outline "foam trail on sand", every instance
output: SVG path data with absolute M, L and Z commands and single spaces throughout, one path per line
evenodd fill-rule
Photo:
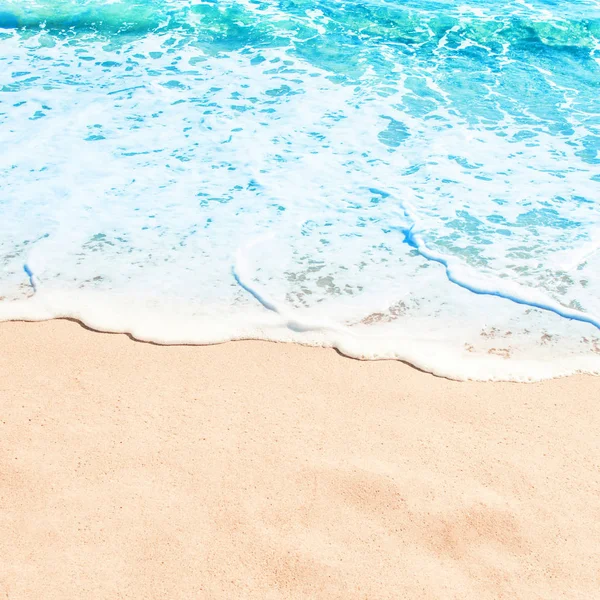
M 249 257 L 253 248 L 273 238 L 271 233 L 254 240 L 244 247 L 239 248 L 236 253 L 236 258 L 232 270 L 236 282 L 259 302 L 266 309 L 274 312 L 282 318 L 284 326 L 292 331 L 300 333 L 314 331 L 327 332 L 334 332 L 340 334 L 353 336 L 354 334 L 346 328 L 339 326 L 332 322 L 322 320 L 306 319 L 301 320 L 293 316 L 293 312 L 282 303 L 278 303 L 264 292 L 260 291 L 257 285 L 252 283 L 251 269 L 249 263 Z
M 249 270 L 248 257 L 253 247 L 273 236 L 264 236 L 253 241 L 244 247 L 237 248 L 236 259 L 233 265 L 232 270 L 235 279 L 237 283 L 267 309 L 275 312 L 281 314 L 281 309 L 274 300 L 267 297 L 252 285 Z
M 422 236 L 418 231 L 413 216 L 413 211 L 405 204 L 404 213 L 412 222 L 409 228 L 402 228 L 405 238 L 405 242 L 414 248 L 424 257 L 428 260 L 433 261 L 444 266 L 448 280 L 466 290 L 478 295 L 484 295 L 495 296 L 514 303 L 551 312 L 564 318 L 590 324 L 600 330 L 600 318 L 588 315 L 580 311 L 569 309 L 552 300 L 548 296 L 530 288 L 526 289 L 522 286 L 506 281 L 500 280 L 486 282 L 481 275 L 470 279 L 464 274 L 465 268 L 456 261 L 428 248 Z
M 23 266 L 23 268 L 29 279 L 32 288 L 34 293 L 36 293 L 38 288 L 34 274 L 26 262 Z

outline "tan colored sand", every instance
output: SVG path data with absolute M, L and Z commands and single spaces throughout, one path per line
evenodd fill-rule
M 310 598 L 371 599 L 600 599 L 600 378 L 578 377 L 532 385 L 458 383 L 435 378 L 396 362 L 356 362 L 329 350 L 256 342 L 241 342 L 209 347 L 162 347 L 133 342 L 125 336 L 93 333 L 71 322 L 3 323 L 0 327 L 0 600 Z

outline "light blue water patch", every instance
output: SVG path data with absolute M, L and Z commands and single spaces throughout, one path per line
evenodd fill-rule
M 600 289 L 596 275 L 600 263 L 600 10 L 596 2 L 408 1 L 253 0 L 206 2 L 191 0 L 0 0 L 0 173 L 3 183 L 0 193 L 0 318 L 75 316 L 99 328 L 129 331 L 144 339 L 203 343 L 241 337 L 259 337 L 335 346 L 352 356 L 401 358 L 438 373 L 458 377 L 526 379 L 600 368 Z

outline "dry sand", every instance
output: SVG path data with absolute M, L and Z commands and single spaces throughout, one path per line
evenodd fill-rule
M 537 384 L 490 384 L 458 383 L 432 377 L 397 362 L 357 362 L 329 350 L 259 342 L 239 342 L 209 347 L 162 347 L 134 342 L 125 336 L 89 332 L 73 322 L 0 323 L 0 600 L 278 598 L 539 599 L 600 599 L 600 378 L 576 377 Z

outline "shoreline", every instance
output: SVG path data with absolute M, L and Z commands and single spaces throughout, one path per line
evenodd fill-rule
M 331 349 L 253 341 L 204 346 L 165 346 L 137 342 L 124 334 L 102 334 L 66 320 L 0 323 L 0 434 L 0 471 L 3 481 L 0 491 L 0 597 L 29 598 L 256 598 L 562 598 L 593 597 L 600 577 L 599 473 L 600 377 L 578 376 L 533 383 L 458 382 L 433 376 L 397 361 L 353 361 Z
M 167 347 L 204 347 L 242 341 L 270 342 L 333 350 L 350 359 L 369 362 L 389 361 L 400 362 L 420 371 L 445 379 L 462 382 L 499 383 L 533 383 L 577 376 L 600 376 L 600 337 L 581 338 L 589 346 L 588 353 L 572 354 L 567 350 L 560 356 L 556 354 L 558 346 L 548 355 L 511 356 L 511 346 L 500 336 L 497 343 L 487 350 L 480 348 L 474 352 L 472 345 L 465 342 L 463 347 L 433 339 L 416 339 L 410 335 L 394 339 L 392 344 L 382 344 L 385 337 L 345 328 L 314 322 L 308 327 L 299 320 L 274 310 L 250 314 L 258 320 L 254 322 L 247 315 L 245 324 L 239 315 L 232 321 L 210 318 L 205 314 L 193 321 L 193 325 L 176 315 L 168 319 L 134 303 L 123 316 L 117 305 L 108 302 L 100 312 L 89 297 L 80 310 L 74 311 L 61 293 L 54 293 L 51 300 L 35 296 L 26 300 L 0 303 L 0 323 L 43 323 L 57 321 L 73 322 L 86 329 L 100 334 L 125 335 L 137 342 Z M 492 326 L 491 332 L 482 332 L 481 336 L 495 341 L 497 333 Z M 115 321 L 115 313 L 122 316 Z

